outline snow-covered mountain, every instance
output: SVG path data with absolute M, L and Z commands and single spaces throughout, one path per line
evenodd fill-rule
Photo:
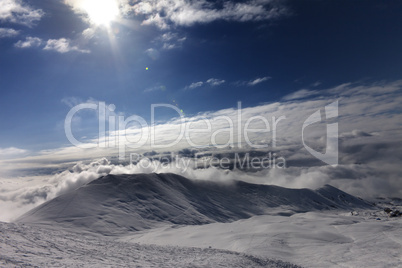
M 343 209 L 352 210 L 358 208 L 364 209 L 371 208 L 370 204 L 329 185 L 314 191 L 309 189 L 290 189 L 276 186 L 252 184 L 240 181 L 222 182 L 191 180 L 175 174 L 135 174 L 133 175 L 108 175 L 100 178 L 72 192 L 65 194 L 47 202 L 23 215 L 16 221 L 21 223 L 42 224 L 51 226 L 72 227 L 107 235 L 118 234 L 158 227 L 166 224 L 197 225 L 218 222 L 229 222 L 254 216 L 268 214 L 274 209 L 284 214 L 288 213 L 335 209 Z

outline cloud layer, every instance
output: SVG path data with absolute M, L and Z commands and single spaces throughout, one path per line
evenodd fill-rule
M 194 179 L 231 180 L 244 180 L 256 183 L 269 184 L 298 188 L 304 187 L 315 188 L 328 183 L 352 194 L 364 197 L 383 196 L 402 197 L 402 182 L 400 178 L 400 165 L 402 158 L 402 146 L 400 142 L 402 115 L 400 108 L 402 101 L 402 80 L 390 82 L 379 82 L 370 84 L 348 83 L 317 92 L 305 89 L 286 97 L 282 101 L 253 107 L 243 107 L 239 118 L 239 110 L 234 108 L 202 113 L 184 118 L 173 118 L 169 121 L 155 123 L 154 129 L 154 146 L 150 145 L 150 130 L 131 126 L 125 130 L 111 132 L 101 140 L 95 139 L 86 139 L 87 147 L 94 145 L 95 149 L 85 149 L 69 146 L 24 157 L 25 150 L 12 148 L 1 150 L 3 157 L 0 161 L 1 183 L 0 199 L 3 207 L 13 208 L 12 211 L 20 212 L 62 193 L 71 190 L 104 174 L 138 173 L 145 172 L 173 172 Z M 302 136 L 302 124 L 310 116 L 335 101 L 339 101 L 339 115 L 335 120 L 339 125 L 339 165 L 335 167 L 325 165 L 309 153 L 303 145 L 303 140 L 314 150 L 325 152 L 326 144 L 326 126 L 334 121 L 324 121 L 308 126 Z M 286 160 L 286 168 L 268 168 L 249 173 L 237 170 L 220 169 L 210 166 L 200 169 L 193 168 L 203 159 L 215 158 L 220 159 L 226 158 L 233 159 L 234 153 L 262 156 L 272 153 Z M 124 162 L 117 162 L 118 148 L 98 148 L 98 143 L 126 140 L 137 141 L 145 137 L 148 141 L 136 149 L 130 148 L 131 144 L 126 144 L 126 157 L 131 153 L 139 153 L 155 160 L 151 162 L 137 162 L 134 166 L 127 165 L 129 158 Z M 165 166 L 159 157 L 171 152 L 178 153 L 181 157 L 178 164 Z M 175 141 L 181 129 L 189 126 L 184 139 L 166 148 L 158 147 Z M 32 177 L 18 180 L 6 178 L 6 171 L 22 174 L 27 173 Z M 114 161 L 105 160 L 82 162 L 76 164 L 78 159 L 93 159 L 105 156 Z M 273 122 L 282 116 L 286 117 L 277 122 L 276 137 L 273 136 Z M 248 131 L 246 141 L 244 130 L 248 120 L 251 131 Z M 85 114 L 79 114 L 81 124 L 86 124 Z M 72 106 L 80 101 L 70 100 L 65 102 Z M 241 126 L 242 134 L 238 140 L 238 131 Z M 208 124 L 205 122 L 210 122 L 210 131 L 206 132 Z M 216 148 L 210 145 L 213 141 L 217 144 Z M 57 175 L 46 175 L 56 171 Z M 183 163 L 189 168 L 183 170 Z M 231 134 L 230 120 L 233 124 Z M 267 132 L 267 121 L 270 128 Z
M 155 1 L 149 0 L 147 1 L 140 1 L 131 6 L 128 2 L 123 9 L 127 12 L 134 12 L 135 14 L 144 16 L 143 24 L 152 24 L 162 29 L 167 29 L 173 26 L 190 26 L 199 23 L 209 23 L 218 20 L 235 21 L 240 22 L 269 20 L 277 18 L 288 14 L 288 10 L 277 1 L 265 0 L 255 0 L 242 2 L 224 1 L 217 3 L 204 0 L 195 1 L 185 0 L 179 0 Z

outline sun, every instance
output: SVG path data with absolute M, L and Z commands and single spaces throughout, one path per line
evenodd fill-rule
M 118 3 L 114 0 L 85 0 L 81 2 L 81 7 L 88 15 L 90 20 L 92 24 L 98 25 L 109 26 L 111 22 L 117 18 L 119 14 L 119 8 Z

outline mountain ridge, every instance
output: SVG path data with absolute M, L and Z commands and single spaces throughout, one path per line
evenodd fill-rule
M 218 182 L 201 180 L 191 180 L 176 174 L 169 173 L 153 174 L 110 175 L 104 176 L 77 189 L 48 201 L 18 218 L 16 222 L 37 224 L 56 225 L 69 228 L 79 228 L 106 235 L 122 234 L 127 232 L 153 228 L 168 224 L 191 225 L 197 225 L 218 222 L 229 222 L 249 218 L 256 215 L 264 215 L 277 208 L 293 213 L 320 210 L 366 208 L 371 208 L 370 204 L 329 185 L 323 187 L 316 190 L 306 189 L 289 189 L 278 186 L 253 184 L 241 181 Z

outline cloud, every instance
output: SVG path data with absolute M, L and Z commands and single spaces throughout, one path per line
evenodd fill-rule
M 159 51 L 153 48 L 150 48 L 145 51 L 145 52 L 152 60 L 156 60 L 158 59 L 160 55 Z
M 195 82 L 189 85 L 184 88 L 186 90 L 190 90 L 201 87 L 206 84 L 213 87 L 218 86 L 226 82 L 225 81 L 225 80 L 213 78 L 211 78 L 204 82 L 203 81 Z
M 165 91 L 166 89 L 167 88 L 163 85 L 159 84 L 158 85 L 148 88 L 144 90 L 144 93 L 159 91 Z
M 216 3 L 204 0 L 194 1 L 182 0 L 150 1 L 140 1 L 131 6 L 128 2 L 123 9 L 127 12 L 132 11 L 136 14 L 146 16 L 142 24 L 152 24 L 162 29 L 168 29 L 171 25 L 180 26 L 190 26 L 199 23 L 209 23 L 217 20 L 236 21 L 241 22 L 270 20 L 278 18 L 288 14 L 287 9 L 277 1 L 265 0 L 255 0 L 240 2 L 225 1 Z
M 69 39 L 64 38 L 56 39 L 50 39 L 46 41 L 43 40 L 37 37 L 28 37 L 24 40 L 21 40 L 14 44 L 15 47 L 25 49 L 23 48 L 39 47 L 43 45 L 44 45 L 43 50 L 54 51 L 61 53 L 67 53 L 72 51 L 76 51 L 82 53 L 90 53 L 90 51 L 88 50 L 81 49 L 77 46 L 71 45 L 72 41 Z
M 14 37 L 15 36 L 19 35 L 19 31 L 9 28 L 0 28 L 0 38 Z
M 0 159 L 9 159 L 24 156 L 28 154 L 29 152 L 28 150 L 16 148 L 14 147 L 11 147 L 7 148 L 0 148 Z
M 321 81 L 317 81 L 314 83 L 310 85 L 313 87 L 317 87 L 321 85 L 323 83 Z
M 200 81 L 199 82 L 195 82 L 191 84 L 190 85 L 185 87 L 185 90 L 190 90 L 203 86 L 204 82 Z
M 27 5 L 22 3 L 22 1 L 18 0 L 0 0 L 0 7 L 1 5 L 0 14 L 0 21 L 5 22 L 20 24 L 30 27 L 32 27 L 36 22 L 40 20 L 45 13 L 40 9 L 35 9 Z
M 38 154 L 0 161 L 0 171 L 11 169 L 18 173 L 43 174 L 29 180 L 13 180 L 27 185 L 20 185 L 13 190 L 5 182 L 1 186 L 0 201 L 8 205 L 0 206 L 16 208 L 10 204 L 30 207 L 57 195 L 71 190 L 104 174 L 164 172 L 174 172 L 192 179 L 243 180 L 255 183 L 276 185 L 294 188 L 316 188 L 328 183 L 345 191 L 363 197 L 386 196 L 402 197 L 402 182 L 400 178 L 400 165 L 402 158 L 402 144 L 400 144 L 402 115 L 400 108 L 402 101 L 402 80 L 388 82 L 380 82 L 368 84 L 356 83 L 347 83 L 334 87 L 321 90 L 319 95 L 305 93 L 311 98 L 295 99 L 242 108 L 240 118 L 238 109 L 230 108 L 217 111 L 206 111 L 193 116 L 184 117 L 184 121 L 177 117 L 170 120 L 157 121 L 153 125 L 153 139 L 151 144 L 149 128 L 130 127 L 126 129 L 109 132 L 106 141 L 131 139 L 133 146 L 142 138 L 147 138 L 146 142 L 137 148 L 125 148 L 126 162 L 119 162 L 115 157 L 119 152 L 117 147 L 99 148 L 97 137 L 90 137 L 85 140 L 89 145 L 96 145 L 92 150 L 69 146 L 43 151 Z M 327 166 L 308 152 L 303 145 L 303 140 L 312 148 L 325 152 L 326 142 L 326 122 L 319 122 L 306 128 L 302 135 L 302 127 L 308 117 L 335 101 L 339 101 L 339 116 L 335 119 L 339 124 L 339 165 L 335 167 Z M 211 166 L 201 169 L 194 168 L 203 161 L 215 157 L 219 159 L 226 157 L 232 160 L 234 153 L 262 156 L 272 153 L 286 160 L 286 169 L 268 168 L 248 173 L 237 170 L 223 170 Z M 172 152 L 177 153 L 183 157 L 171 165 L 165 166 L 157 159 Z M 155 159 L 149 163 L 145 158 L 132 166 L 126 164 L 132 152 L 145 155 Z M 103 160 L 83 162 L 74 165 L 78 160 L 99 158 L 103 156 L 111 156 L 112 162 Z M 188 126 L 187 136 L 175 143 L 180 131 Z M 247 131 L 248 144 L 244 132 L 247 123 L 249 128 L 257 131 Z M 77 100 L 66 101 L 70 106 L 75 104 Z M 42 175 L 57 171 L 59 175 Z M 83 125 L 88 121 L 82 113 Z M 169 145 L 169 148 L 161 148 L 157 145 Z M 270 127 L 268 131 L 261 131 L 267 128 L 267 121 Z M 215 138 L 217 146 L 211 146 Z M 206 123 L 210 122 L 210 132 Z M 183 165 L 189 167 L 183 171 Z M 257 144 L 265 147 L 256 148 Z M 277 121 L 282 116 L 287 117 Z M 274 138 L 274 123 L 276 130 Z M 229 121 L 233 124 L 232 130 Z
M 82 34 L 86 40 L 87 38 L 88 40 L 93 38 L 95 36 L 95 32 L 96 32 L 94 28 L 89 28 L 85 29 L 82 33 Z
M 88 53 L 91 51 L 81 49 L 76 46 L 72 45 L 71 44 L 71 39 L 61 38 L 59 39 L 50 39 L 46 42 L 46 46 L 43 48 L 44 50 L 55 51 L 63 54 L 68 52 L 75 51 L 82 53 Z
M 218 79 L 212 78 L 211 78 L 206 81 L 206 82 L 212 86 L 218 86 L 226 82 L 225 81 L 225 80 Z
M 347 139 L 352 138 L 358 138 L 371 137 L 374 135 L 360 130 L 356 130 L 356 129 L 351 132 L 342 133 L 338 136 L 341 138 Z
M 20 48 L 24 48 L 39 47 L 43 42 L 40 38 L 36 37 L 27 37 L 24 42 L 21 40 L 14 44 L 15 47 Z
M 254 86 L 258 84 L 262 83 L 272 78 L 268 76 L 264 77 L 254 79 L 247 81 L 239 81 L 233 82 L 233 85 L 238 86 Z
M 254 86 L 263 82 L 267 81 L 272 77 L 270 77 L 266 76 L 268 77 L 257 78 L 248 82 L 247 85 L 250 86 Z
M 168 32 L 163 34 L 158 38 L 156 39 L 161 42 L 162 42 L 162 49 L 167 50 L 175 49 L 177 48 L 181 48 L 183 44 L 183 42 L 188 38 L 184 37 L 180 37 L 177 33 L 170 32 Z
M 305 89 L 301 89 L 301 90 L 294 92 L 283 97 L 283 100 L 293 100 L 306 98 L 311 96 L 319 94 L 319 91 Z

